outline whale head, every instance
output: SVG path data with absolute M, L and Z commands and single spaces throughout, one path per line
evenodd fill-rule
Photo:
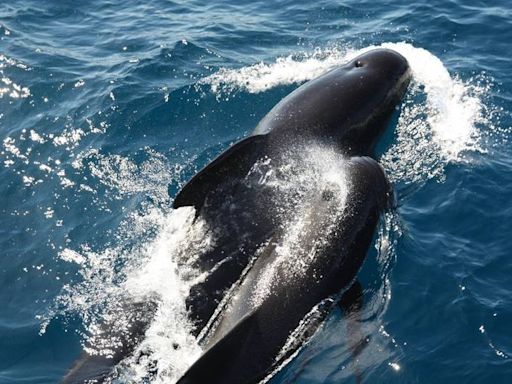
M 370 155 L 378 139 L 385 129 L 394 111 L 404 95 L 411 78 L 411 73 L 407 60 L 400 54 L 392 50 L 379 48 L 368 51 L 354 58 L 344 65 L 335 68 L 323 75 L 304 84 L 281 101 L 264 117 L 255 130 L 254 134 L 270 133 L 279 139 L 288 143 L 292 140 L 316 140 L 338 144 L 347 155 Z

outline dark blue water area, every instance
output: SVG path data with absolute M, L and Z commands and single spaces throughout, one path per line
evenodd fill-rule
M 512 39 L 512 9 L 508 1 L 461 1 L 395 2 L 322 0 L 314 2 L 280 1 L 40 1 L 20 0 L 0 3 L 0 309 L 0 383 L 57 383 L 80 353 L 84 319 L 57 300 L 65 289 L 85 279 L 78 265 L 58 257 L 64 249 L 87 250 L 123 249 L 115 267 L 121 271 L 132 246 L 144 243 L 153 233 L 128 236 L 121 230 L 128 219 L 152 206 L 167 212 L 176 191 L 187 179 L 230 144 L 250 133 L 262 116 L 299 84 L 285 81 L 255 94 L 242 86 L 218 93 L 201 80 L 221 69 L 239 69 L 261 63 L 274 64 L 279 57 L 296 57 L 335 47 L 357 49 L 389 42 L 406 42 L 439 57 L 454 79 L 475 83 L 479 77 L 490 86 L 480 98 L 486 118 L 475 121 L 483 151 L 466 151 L 463 161 L 443 161 L 441 175 L 410 180 L 395 178 L 396 208 L 389 265 L 382 267 L 373 248 L 360 275 L 365 287 L 364 333 L 371 340 L 361 356 L 363 383 L 509 383 L 512 379 L 512 238 L 510 228 L 512 220 L 512 152 L 510 144 L 512 93 L 510 46 Z M 335 310 L 316 336 L 271 382 L 324 383 L 354 382 L 354 365 L 346 347 L 347 323 L 341 310 Z M 392 125 L 385 136 L 382 153 L 398 141 Z

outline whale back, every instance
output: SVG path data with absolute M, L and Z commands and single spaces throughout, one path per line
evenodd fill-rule
M 303 329 L 301 334 L 304 342 L 314 333 L 328 312 L 328 308 L 312 313 L 312 309 L 318 304 L 336 296 L 340 292 L 349 288 L 362 264 L 372 240 L 381 210 L 386 208 L 390 193 L 388 184 L 382 168 L 375 161 L 368 158 L 354 158 L 347 161 L 349 188 L 346 207 L 340 203 L 335 191 L 328 186 L 313 197 L 301 218 L 306 222 L 297 238 L 299 243 L 286 254 L 279 250 L 285 241 L 284 236 L 272 239 L 227 300 L 206 343 L 206 352 L 189 370 L 178 384 L 192 384 L 208 382 L 229 384 L 242 383 L 255 383 L 271 373 L 282 360 L 281 356 L 290 356 L 299 345 L 286 349 L 290 335 L 307 319 L 307 329 Z
M 310 147 L 321 146 L 335 149 L 340 157 L 370 155 L 377 140 L 386 127 L 410 80 L 410 71 L 406 60 L 394 51 L 380 49 L 367 52 L 319 77 L 302 85 L 276 105 L 259 123 L 252 135 L 238 142 L 221 154 L 190 180 L 177 195 L 173 204 L 174 208 L 189 205 L 196 207 L 196 214 L 208 223 L 217 232 L 216 246 L 199 256 L 196 267 L 205 272 L 211 271 L 204 281 L 193 287 L 186 302 L 198 334 L 208 322 L 225 293 L 237 280 L 259 247 L 273 236 L 281 225 L 278 213 L 282 208 L 276 206 L 274 197 L 268 190 L 259 186 L 255 188 L 247 187 L 247 176 L 255 164 L 267 158 L 277 165 L 290 166 L 289 153 L 306 152 Z

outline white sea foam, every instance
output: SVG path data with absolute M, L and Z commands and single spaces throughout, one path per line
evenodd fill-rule
M 129 359 L 125 362 L 124 381 L 137 383 L 146 378 L 151 367 L 158 372 L 151 382 L 162 383 L 175 382 L 200 355 L 201 350 L 191 332 L 193 326 L 187 316 L 185 301 L 190 288 L 198 274 L 187 262 L 191 260 L 191 253 L 207 249 L 210 241 L 201 222 L 192 224 L 195 214 L 194 208 L 185 207 L 174 211 L 167 215 L 155 240 L 150 243 L 144 252 L 149 255 L 147 263 L 140 269 L 133 271 L 123 285 L 132 297 L 143 297 L 153 296 L 158 298 L 159 307 L 143 342 L 138 348 L 134 356 L 144 356 L 143 358 Z
M 64 250 L 59 253 L 60 258 L 65 261 L 69 262 L 73 262 L 79 264 L 83 264 L 86 260 L 81 254 L 77 252 L 67 248 L 64 249 Z
M 465 160 L 464 155 L 469 151 L 484 152 L 481 132 L 477 125 L 490 123 L 484 115 L 486 109 L 483 100 L 488 90 L 488 85 L 482 85 L 473 78 L 465 82 L 455 76 L 451 76 L 441 60 L 426 50 L 404 43 L 385 43 L 383 47 L 395 50 L 403 55 L 409 62 L 413 75 L 412 92 L 404 105 L 403 112 L 397 127 L 397 142 L 384 157 L 383 162 L 388 165 L 393 157 L 395 162 L 399 163 L 402 171 L 408 168 L 413 171 L 406 174 L 392 175 L 395 179 L 402 178 L 413 179 L 423 172 L 434 174 L 441 172 L 439 164 L 447 161 L 456 162 Z M 424 93 L 427 101 L 420 103 L 413 97 L 419 93 Z M 428 162 L 432 159 L 440 158 L 437 167 Z
M 138 164 L 123 156 L 119 155 L 110 155 L 106 156 L 95 152 L 91 153 L 85 157 L 92 161 L 88 162 L 89 168 L 92 174 L 100 182 L 109 188 L 119 197 L 149 191 L 160 201 L 164 201 L 169 199 L 167 190 L 169 182 L 174 175 L 179 172 L 181 168 L 179 165 L 172 167 L 163 155 L 150 149 L 146 149 L 148 159 Z M 77 167 L 82 166 L 79 161 Z
M 291 55 L 286 57 L 279 58 L 273 63 L 267 64 L 262 62 L 249 66 L 236 69 L 221 68 L 218 72 L 200 80 L 198 84 L 205 84 L 211 86 L 211 91 L 215 93 L 224 92 L 229 92 L 237 90 L 244 90 L 251 93 L 260 93 L 280 85 L 299 83 L 306 81 L 319 76 L 347 59 L 347 52 L 336 48 L 326 50 L 318 49 L 310 54 Z
M 85 328 L 83 336 L 85 350 L 92 354 L 109 355 L 118 344 L 122 334 L 128 335 L 129 322 L 135 313 L 130 313 L 130 302 L 155 302 L 158 308 L 145 334 L 145 338 L 133 355 L 120 364 L 118 371 L 123 382 L 136 383 L 150 379 L 154 383 L 175 382 L 200 354 L 201 350 L 191 332 L 193 325 L 187 317 L 185 301 L 191 286 L 199 275 L 189 263 L 194 252 L 202 252 L 210 246 L 210 239 L 202 222 L 193 223 L 195 212 L 192 206 L 166 212 L 155 208 L 146 211 L 144 215 L 132 215 L 131 220 L 125 224 L 134 237 L 143 236 L 147 240 L 129 249 L 121 244 L 96 253 L 84 245 L 80 251 L 65 249 L 60 254 L 61 260 L 77 263 L 80 267 L 81 283 L 65 287 L 63 292 L 57 300 L 55 310 L 47 316 L 43 323 L 42 333 L 53 316 L 60 314 L 75 313 L 82 317 Z M 120 273 L 119 263 L 124 264 Z M 151 374 L 156 368 L 157 374 Z
M 300 159 L 290 156 L 290 163 L 277 170 L 270 168 L 262 179 L 262 183 L 279 191 L 280 199 L 289 201 L 294 200 L 293 216 L 288 212 L 284 212 L 284 233 L 281 239 L 277 240 L 275 251 L 277 257 L 261 271 L 252 299 L 252 304 L 255 308 L 272 292 L 274 284 L 280 273 L 285 273 L 289 280 L 301 278 L 304 274 L 309 273 L 310 266 L 335 229 L 344 210 L 346 199 L 350 186 L 346 173 L 346 166 L 345 159 L 340 158 L 336 152 L 331 149 L 323 147 L 310 147 L 305 151 L 301 151 Z M 329 203 L 329 207 L 336 206 L 336 210 L 328 209 L 322 212 L 321 222 L 314 216 L 318 214 L 318 207 L 314 201 L 318 196 L 319 191 L 326 192 L 332 195 L 333 203 Z M 320 228 L 322 232 L 321 236 L 314 232 Z M 315 239 L 311 245 L 311 239 Z M 284 211 L 289 210 L 284 207 Z

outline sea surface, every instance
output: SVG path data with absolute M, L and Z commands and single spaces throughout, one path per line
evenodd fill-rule
M 365 383 L 512 383 L 512 73 L 512 8 L 509 0 L 343 1 L 240 0 L 236 1 L 92 0 L 13 0 L 0 3 L 0 383 L 57 383 L 85 348 L 107 349 L 112 341 L 100 326 L 114 318 L 123 326 L 121 302 L 126 297 L 157 300 L 159 307 L 143 342 L 144 357 L 123 363 L 119 383 L 174 383 L 201 353 L 187 320 L 184 300 L 190 287 L 190 272 L 182 268 L 183 245 L 209 246 L 204 230 L 191 224 L 194 214 L 190 209 L 171 210 L 172 201 L 180 186 L 225 148 L 250 133 L 267 111 L 293 89 L 367 49 L 382 46 L 397 50 L 409 60 L 414 78 L 400 111 L 378 148 L 378 158 L 395 188 L 396 208 L 384 216 L 359 278 L 365 290 L 361 326 L 366 346 L 355 360 L 346 345 L 350 335 L 344 314 L 337 309 L 296 357 L 273 378 L 270 383 L 353 383 L 359 371 Z

